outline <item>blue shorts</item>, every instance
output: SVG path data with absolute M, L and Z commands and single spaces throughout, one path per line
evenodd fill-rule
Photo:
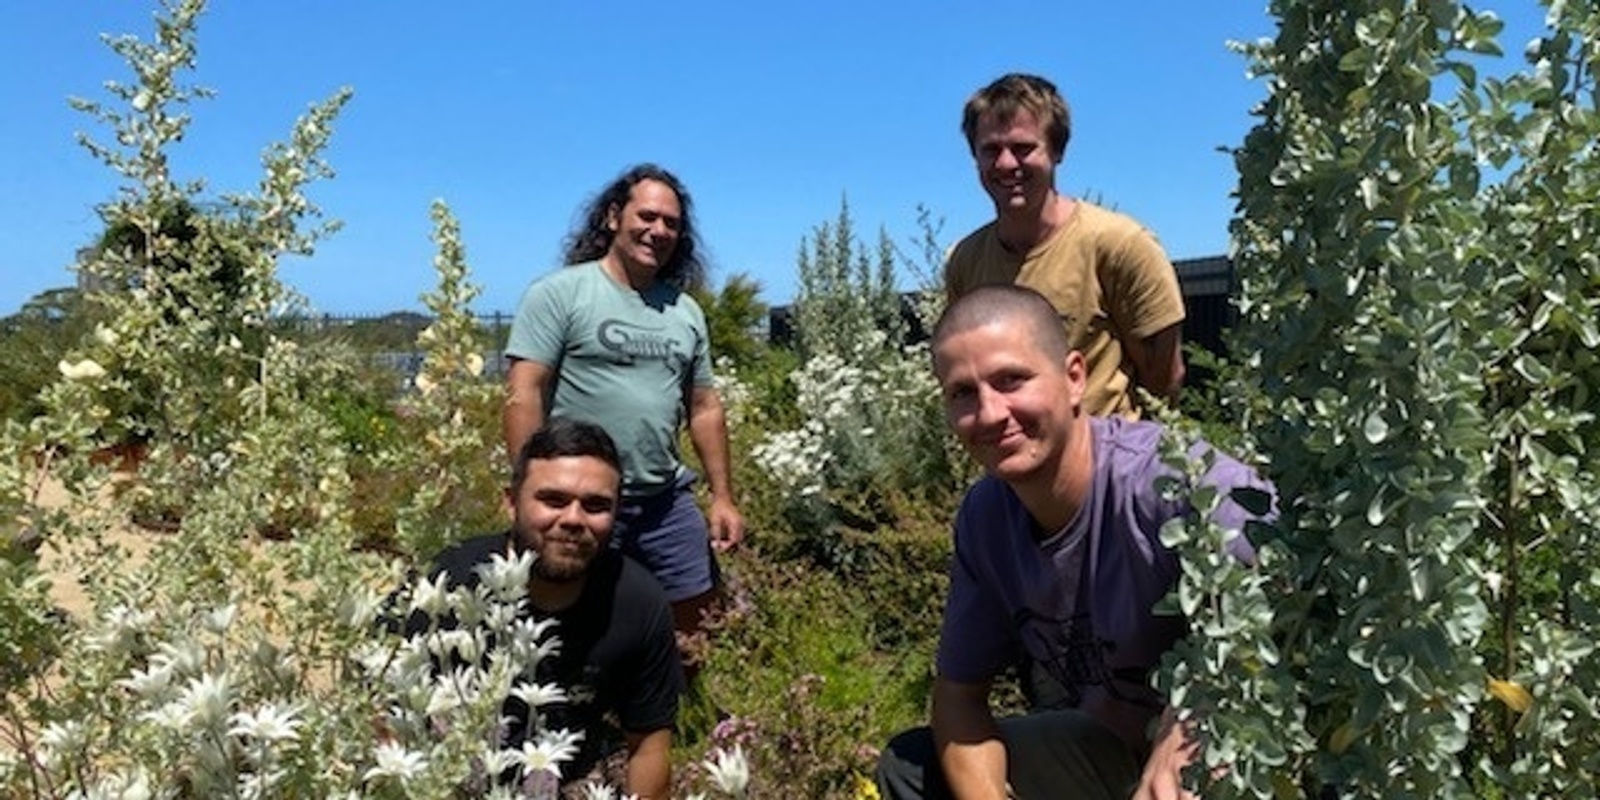
M 615 516 L 611 546 L 642 564 L 658 579 L 671 603 L 687 600 L 712 590 L 721 576 L 711 547 L 708 524 L 696 503 L 692 489 L 697 476 L 691 471 L 685 469 L 671 487 L 655 495 L 623 499 Z

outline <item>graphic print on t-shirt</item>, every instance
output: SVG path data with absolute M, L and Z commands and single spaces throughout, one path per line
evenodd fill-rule
M 630 364 L 639 359 L 671 361 L 681 364 L 687 363 L 689 355 L 687 345 L 658 328 L 643 326 L 623 319 L 604 319 L 598 327 L 596 337 L 601 346 L 614 355 L 616 361 Z

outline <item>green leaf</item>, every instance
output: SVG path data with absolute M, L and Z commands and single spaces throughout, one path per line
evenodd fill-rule
M 1552 376 L 1552 372 L 1536 357 L 1528 353 L 1522 353 L 1513 361 L 1513 368 L 1526 380 L 1531 384 L 1542 385 L 1548 382 Z

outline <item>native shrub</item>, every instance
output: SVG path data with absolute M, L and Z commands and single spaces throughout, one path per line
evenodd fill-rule
M 911 323 L 921 321 L 895 287 L 896 250 L 884 233 L 874 256 L 869 255 L 855 236 L 847 206 L 834 223 L 821 225 L 803 242 L 800 254 L 801 293 L 795 304 L 798 366 L 788 377 L 794 389 L 796 420 L 792 428 L 769 424 L 750 455 L 782 500 L 783 527 L 791 536 L 790 544 L 825 563 L 848 566 L 859 558 L 844 531 L 872 532 L 923 516 L 930 505 L 936 516 L 951 508 L 972 469 L 947 436 L 925 345 L 910 340 Z
M 289 143 L 268 148 L 258 193 L 191 203 L 201 185 L 172 183 L 165 147 L 181 136 L 187 118 L 174 107 L 206 93 L 180 83 L 194 59 L 200 0 L 164 4 L 154 40 L 109 39 L 137 75 L 137 83 L 108 85 L 119 104 L 78 103 L 112 128 L 117 145 L 89 149 L 131 182 L 101 213 L 127 239 L 93 251 L 83 265 L 105 319 L 39 395 L 44 412 L 27 423 L 0 422 L 0 516 L 42 540 L 41 556 L 55 565 L 48 578 L 31 553 L 0 560 L 0 794 L 10 797 L 333 797 L 554 796 L 554 767 L 570 755 L 574 733 L 542 729 L 516 750 L 500 746 L 501 704 L 508 692 L 522 694 L 532 706 L 563 701 L 562 689 L 533 681 L 538 661 L 556 644 L 548 627 L 518 618 L 531 558 L 497 561 L 478 589 L 447 591 L 436 581 L 403 579 L 411 564 L 356 547 L 348 435 L 326 407 L 331 388 L 349 378 L 351 365 L 330 349 L 281 337 L 272 320 L 294 304 L 275 274 L 283 253 L 309 254 L 318 233 L 303 226 L 316 211 L 301 191 L 310 179 L 331 174 L 319 158 L 347 92 L 314 107 L 295 124 Z M 390 536 L 413 550 L 456 536 L 472 481 L 502 461 L 462 409 L 489 397 L 464 305 L 471 295 L 453 219 L 441 205 L 434 209 L 440 286 L 426 298 L 438 321 L 422 339 L 428 356 L 410 414 L 425 431 L 397 450 L 382 436 L 372 440 L 384 464 L 418 481 Z M 135 474 L 118 475 L 89 456 L 96 446 L 123 434 L 129 400 L 141 400 L 138 431 L 151 448 Z M 402 639 L 386 621 L 416 610 L 453 616 L 464 625 Z M 173 531 L 125 546 L 129 517 L 149 506 L 169 511 Z M 85 598 L 68 609 L 55 608 L 51 584 L 77 584 Z M 59 503 L 41 502 L 46 483 L 61 488 Z M 172 217 L 173 208 L 210 209 Z
M 1499 52 L 1500 20 L 1456 3 L 1307 2 L 1276 2 L 1277 38 L 1239 46 L 1270 87 L 1258 124 L 1235 154 L 1241 177 L 1234 227 L 1242 322 L 1235 344 L 1255 442 L 1284 498 L 1281 538 L 1265 548 L 1261 574 L 1241 576 L 1207 560 L 1206 537 L 1173 535 L 1186 557 L 1213 573 L 1186 572 L 1182 589 L 1207 639 L 1188 643 L 1166 673 L 1207 734 L 1219 793 L 1265 797 L 1329 790 L 1344 796 L 1589 796 L 1596 792 L 1594 637 L 1596 474 L 1585 458 L 1595 443 L 1597 309 L 1595 80 L 1600 13 L 1591 3 L 1552 3 L 1545 33 L 1528 45 L 1526 69 L 1480 79 L 1479 68 Z

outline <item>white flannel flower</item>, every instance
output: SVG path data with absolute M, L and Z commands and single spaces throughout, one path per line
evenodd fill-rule
M 81 748 L 84 732 L 84 726 L 81 720 L 70 720 L 64 722 L 48 724 L 40 734 L 38 742 L 41 753 L 41 760 L 45 765 L 50 765 L 57 761 L 58 755 L 77 752 Z
M 264 771 L 241 774 L 238 785 L 240 797 L 244 800 L 262 800 L 281 796 L 282 792 L 277 790 L 286 773 L 282 768 L 271 768 Z
M 102 779 L 81 795 L 71 795 L 86 800 L 149 800 L 155 796 L 150 786 L 149 776 L 141 769 L 134 775 L 122 775 L 114 774 Z
M 200 618 L 200 623 L 203 628 L 213 633 L 220 635 L 226 632 L 233 622 L 237 613 L 237 603 L 230 603 L 224 606 L 202 614 Z
M 582 794 L 583 800 L 616 800 L 616 791 L 610 786 L 597 783 L 591 780 L 582 785 Z
M 555 637 L 547 635 L 557 624 L 554 619 L 536 620 L 526 617 L 516 620 L 510 627 L 513 647 L 520 656 L 526 649 L 536 649 L 536 660 L 552 654 L 558 649 L 559 640 Z
M 221 674 L 205 674 L 190 681 L 178 702 L 186 709 L 188 721 L 204 726 L 218 725 L 227 719 L 232 700 L 233 690 L 229 677 L 225 672 Z
M 518 750 L 504 749 L 498 749 L 481 753 L 483 773 L 489 775 L 498 775 L 510 769 L 520 763 L 520 754 Z
M 407 782 L 419 775 L 427 768 L 427 761 L 422 754 L 407 749 L 404 745 L 394 742 L 384 742 L 378 746 L 374 753 L 375 765 L 363 775 L 363 781 L 383 777 L 393 778 L 403 783 Z
M 729 795 L 742 796 L 748 787 L 749 777 L 749 766 L 741 745 L 736 745 L 730 750 L 719 748 L 713 751 L 712 758 L 702 762 L 712 781 L 720 790 Z
M 341 598 L 337 614 L 339 621 L 348 627 L 362 629 L 369 627 L 377 618 L 382 609 L 384 598 L 379 592 L 370 588 L 359 588 Z
M 139 696 L 148 698 L 163 693 L 171 684 L 173 672 L 170 664 L 153 661 L 149 669 L 134 669 L 130 677 L 118 680 L 115 685 L 128 690 Z
M 425 714 L 431 717 L 446 713 L 471 704 L 477 696 L 477 691 L 469 670 L 461 667 L 451 675 L 443 677 L 430 693 Z
M 471 353 L 466 358 L 466 368 L 469 375 L 474 376 L 478 376 L 482 374 L 485 364 L 483 356 L 477 353 Z
M 619 800 L 617 790 L 610 786 L 590 780 L 581 786 L 583 800 Z M 620 796 L 620 800 L 638 800 L 638 796 L 634 794 L 625 794 Z
M 88 382 L 97 380 L 105 376 L 106 372 L 102 366 L 92 359 L 86 358 L 75 363 L 62 360 L 58 361 L 58 369 L 61 375 L 71 381 L 81 381 Z
M 102 613 L 99 626 L 92 628 L 86 638 L 88 647 L 93 651 L 113 653 L 125 652 L 134 645 L 140 634 L 150 627 L 154 620 L 154 615 L 149 612 L 120 603 L 113 606 Z
M 537 741 L 528 741 L 523 743 L 518 759 L 529 773 L 543 771 L 560 778 L 560 764 L 575 758 L 578 751 L 578 744 L 584 737 L 582 731 L 559 730 L 541 732 Z
M 551 683 L 542 684 L 538 683 L 521 683 L 512 688 L 510 694 L 522 701 L 534 710 L 550 704 L 568 702 L 568 697 L 565 690 L 562 686 Z
M 297 718 L 298 709 L 291 707 L 279 708 L 275 703 L 265 703 L 254 712 L 236 712 L 230 719 L 229 735 L 245 737 L 262 742 L 291 741 L 298 739 L 297 729 L 302 722 Z
M 186 731 L 193 716 L 192 712 L 184 702 L 175 700 L 141 714 L 140 719 L 154 724 L 159 727 L 178 732 Z
M 441 660 L 448 660 L 458 653 L 462 660 L 472 663 L 477 663 L 477 649 L 474 635 L 478 630 L 445 629 L 433 632 L 426 637 L 427 651 L 434 657 Z
M 420 637 L 406 640 L 396 649 L 392 660 L 386 666 L 386 671 L 382 673 L 385 680 L 396 686 L 413 686 L 425 684 L 430 681 L 434 673 L 434 661 L 423 641 Z M 376 651 L 380 654 L 386 653 L 386 648 L 381 647 Z
M 119 339 L 118 334 L 112 329 L 103 324 L 97 324 L 94 334 L 95 339 L 105 346 L 114 346 Z
M 479 565 L 475 569 L 480 579 L 480 586 L 488 592 L 490 597 L 499 602 L 514 602 L 525 597 L 534 556 L 529 552 L 523 551 L 510 558 L 497 554 L 493 556 L 490 563 Z
M 498 603 L 491 605 L 484 615 L 483 624 L 489 631 L 500 634 L 511 630 L 515 625 L 523 603 L 521 600 L 514 603 Z
M 448 580 L 445 574 L 441 573 L 432 579 L 421 579 L 413 584 L 409 606 L 410 611 L 420 611 L 436 619 L 442 617 L 448 608 Z
M 255 643 L 250 655 L 250 664 L 265 675 L 287 680 L 298 680 L 296 676 L 299 660 L 293 653 L 287 652 L 272 642 L 263 639 Z
M 176 642 L 169 642 L 160 643 L 157 653 L 150 659 L 152 663 L 169 667 L 175 675 L 183 676 L 199 674 L 205 666 L 206 656 L 204 649 L 192 641 Z

